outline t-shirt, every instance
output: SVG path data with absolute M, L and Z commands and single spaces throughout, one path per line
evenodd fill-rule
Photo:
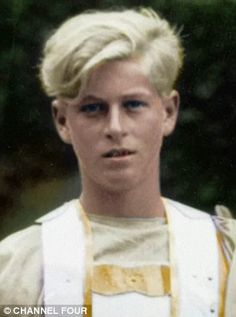
M 165 294 L 170 292 L 168 271 L 169 261 L 169 248 L 168 225 L 165 218 L 122 218 L 101 216 L 88 214 L 91 223 L 93 243 L 94 272 L 93 291 L 107 295 L 115 294 L 121 292 L 137 291 L 148 295 L 159 294 Z M 41 224 L 35 224 L 6 238 L 0 244 L 0 305 L 43 305 L 43 270 L 42 259 Z M 236 309 L 236 220 L 220 217 L 215 217 L 214 219 L 229 267 L 228 281 L 226 291 L 226 317 L 236 317 Z M 163 272 L 155 271 L 155 267 L 164 267 Z M 153 283 L 154 276 L 160 283 Z M 117 267 L 110 267 L 115 263 Z

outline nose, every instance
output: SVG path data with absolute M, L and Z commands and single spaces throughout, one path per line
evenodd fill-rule
M 110 139 L 114 141 L 120 141 L 120 139 L 126 135 L 124 118 L 123 117 L 120 109 L 118 105 L 117 106 L 113 105 L 108 111 L 104 130 L 106 138 Z

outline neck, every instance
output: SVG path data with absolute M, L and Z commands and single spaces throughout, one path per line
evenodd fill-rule
M 149 180 L 145 181 L 127 190 L 119 191 L 114 191 L 108 190 L 96 184 L 92 183 L 87 180 L 83 179 L 83 190 L 80 199 L 80 201 L 86 212 L 100 215 L 122 217 L 141 217 L 145 218 L 158 217 L 162 217 L 165 215 L 164 206 L 161 197 L 159 183 L 156 178 L 151 181 Z

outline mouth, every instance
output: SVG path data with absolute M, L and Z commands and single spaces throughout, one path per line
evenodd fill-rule
M 107 152 L 102 155 L 104 158 L 108 158 L 123 157 L 132 155 L 136 152 L 126 149 L 113 149 Z

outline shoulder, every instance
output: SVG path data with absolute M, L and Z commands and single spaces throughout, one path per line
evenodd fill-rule
M 214 222 L 220 234 L 220 238 L 221 238 L 225 253 L 229 260 L 231 261 L 231 260 L 236 252 L 236 219 L 233 219 L 233 217 L 231 211 L 225 206 L 220 205 L 216 205 L 215 208 L 216 216 L 213 217 Z
M 0 304 L 36 304 L 41 292 L 42 267 L 41 263 L 42 259 L 41 252 L 41 226 L 37 225 L 32 225 L 32 226 L 13 234 L 3 240 L 0 244 Z
M 0 271 L 0 276 L 9 269 L 9 265 L 11 266 L 20 265 L 22 262 L 27 265 L 35 255 L 38 254 L 41 247 L 40 239 L 41 233 L 41 226 L 37 225 L 33 225 L 25 229 L 17 232 L 9 236 L 0 242 L 0 264 L 1 262 Z
M 222 244 L 227 257 L 230 261 L 232 259 L 233 255 L 236 251 L 236 219 L 233 219 L 231 214 L 229 210 L 224 206 L 216 206 L 215 210 L 216 214 L 214 215 L 208 213 L 175 201 L 170 199 L 164 199 L 164 200 L 167 207 L 177 210 L 183 215 L 188 218 L 195 220 L 200 219 L 208 219 L 213 222 L 217 232 L 221 239 Z
M 223 217 L 221 216 L 215 216 L 214 215 L 213 220 L 220 236 L 225 253 L 230 262 L 234 255 L 234 253 L 236 257 L 236 219 Z
M 33 225 L 10 235 L 0 242 L 0 254 L 9 254 L 7 255 L 13 254 L 17 254 L 19 251 L 23 251 L 20 249 L 25 249 L 25 247 L 30 247 L 30 249 L 34 248 L 35 244 L 37 244 L 38 240 L 37 238 L 40 236 L 41 226 L 39 225 Z
M 216 224 L 221 232 L 225 235 L 230 239 L 232 240 L 232 244 L 233 242 L 236 246 L 236 219 L 234 219 L 230 210 L 225 206 L 220 205 L 216 205 L 215 208 L 216 213 L 215 220 Z
M 41 224 L 44 222 L 50 221 L 58 217 L 63 214 L 70 209 L 76 208 L 76 202 L 79 200 L 74 199 L 73 200 L 66 202 L 62 205 L 53 210 L 45 215 L 41 217 L 36 220 L 36 223 Z
M 209 214 L 203 211 L 190 206 L 184 204 L 173 200 L 168 198 L 164 198 L 163 200 L 165 205 L 166 210 L 172 210 L 174 213 L 178 211 L 181 214 L 185 217 L 191 219 L 201 220 L 202 219 L 209 219 Z
M 53 219 L 67 210 L 74 205 L 74 201 L 70 201 L 57 208 L 36 220 L 35 224 L 17 232 L 9 236 L 0 242 L 0 305 L 10 304 L 27 305 L 34 305 L 42 303 L 43 284 L 42 243 L 42 223 Z

